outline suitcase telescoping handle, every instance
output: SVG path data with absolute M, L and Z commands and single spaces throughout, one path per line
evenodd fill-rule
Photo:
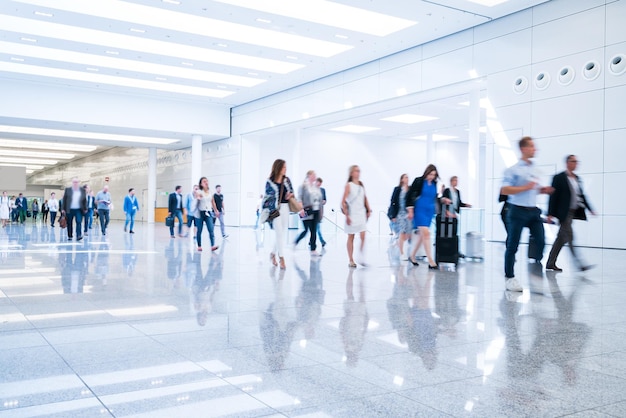
M 454 220 L 457 218 L 450 216 L 448 218 L 447 214 L 452 208 L 452 206 L 448 204 L 441 204 L 441 215 L 440 213 L 441 224 L 439 225 L 440 237 L 444 238 L 448 238 L 454 236 Z

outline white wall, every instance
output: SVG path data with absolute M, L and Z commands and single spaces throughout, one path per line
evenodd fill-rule
M 586 223 L 578 222 L 574 224 L 581 244 L 607 247 L 626 248 L 621 231 L 626 228 L 626 196 L 614 193 L 626 179 L 626 166 L 620 158 L 626 151 L 623 98 L 626 94 L 626 74 L 616 75 L 608 71 L 610 59 L 618 53 L 626 54 L 626 0 L 607 2 L 603 0 L 554 0 L 547 3 L 442 39 L 367 64 L 233 109 L 233 130 L 240 134 L 301 122 L 304 112 L 313 120 L 343 110 L 344 102 L 349 101 L 356 107 L 380 102 L 395 97 L 398 93 L 414 94 L 416 99 L 430 90 L 447 85 L 471 80 L 470 69 L 488 82 L 488 134 L 485 149 L 485 178 L 482 204 L 486 211 L 486 234 L 488 239 L 503 239 L 503 230 L 499 217 L 499 206 L 496 201 L 503 171 L 518 155 L 516 141 L 523 135 L 530 135 L 536 138 L 539 149 L 537 161 L 543 167 L 546 183 L 555 172 L 563 169 L 563 158 L 570 153 L 578 154 L 583 163 L 580 169 L 589 196 L 601 216 Z M 449 159 L 438 161 L 443 175 L 448 176 L 443 167 L 456 165 L 461 157 L 443 144 L 440 151 L 449 153 Z M 569 64 L 576 76 L 570 85 L 561 85 L 558 81 L 560 69 Z M 590 80 L 583 78 L 584 66 L 594 60 L 601 70 L 597 78 Z M 542 72 L 550 76 L 552 82 L 544 89 L 535 86 L 535 77 Z M 530 86 L 520 95 L 513 90 L 518 77 L 524 77 Z M 381 155 L 380 167 L 391 167 L 394 160 L 383 160 Z M 387 192 L 390 182 L 375 193 Z

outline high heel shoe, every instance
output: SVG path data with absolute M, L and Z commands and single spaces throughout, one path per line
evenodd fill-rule
M 429 264 L 428 268 L 432 270 L 438 270 L 439 268 L 439 267 L 436 263 L 434 266 Z
M 414 267 L 415 266 L 419 266 L 418 262 L 416 261 L 414 257 L 409 257 L 409 259 L 408 259 Z
M 273 266 L 277 266 L 278 264 L 276 260 L 276 257 L 274 253 L 270 253 L 270 260 Z
M 280 262 L 280 268 L 281 270 L 285 270 L 286 268 L 284 257 L 281 257 L 279 258 Z

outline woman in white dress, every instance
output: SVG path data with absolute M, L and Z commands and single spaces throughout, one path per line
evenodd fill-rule
M 6 191 L 5 190 L 0 198 L 0 219 L 2 223 L 2 228 L 6 227 L 7 224 L 10 216 L 10 199 L 8 196 Z
M 342 200 L 342 210 L 346 217 L 345 231 L 348 235 L 347 248 L 349 259 L 349 267 L 353 269 L 357 267 L 353 257 L 354 247 L 354 239 L 357 232 L 360 236 L 361 241 L 360 246 L 360 264 L 366 266 L 364 258 L 365 235 L 367 228 L 367 221 L 371 215 L 371 211 L 363 184 L 360 180 L 360 168 L 356 165 L 352 165 L 349 171 L 349 178 L 345 188 Z

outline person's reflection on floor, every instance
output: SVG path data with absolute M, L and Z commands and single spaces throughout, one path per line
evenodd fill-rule
M 49 229 L 48 227 L 44 222 L 39 229 L 39 238 L 40 242 L 46 243 L 50 241 Z
M 406 267 L 401 266 L 395 269 L 395 282 L 391 298 L 387 302 L 387 307 L 390 321 L 394 330 L 398 332 L 398 341 L 403 345 L 407 344 L 407 338 L 410 326 L 412 321 L 409 300 L 411 297 L 411 290 L 405 272 Z M 398 248 L 396 244 L 395 248 Z
M 457 325 L 461 319 L 463 312 L 458 303 L 459 289 L 459 275 L 455 272 L 450 272 L 442 271 L 437 273 L 434 283 L 434 287 L 435 311 L 439 317 L 439 332 L 453 339 L 457 338 Z
M 104 287 L 107 285 L 109 269 L 109 243 L 104 242 L 99 245 L 96 254 L 95 269 L 96 277 L 99 283 Z
M 361 279 L 357 280 L 358 292 L 358 300 L 355 299 L 354 292 L 354 269 L 350 269 L 346 283 L 346 299 L 344 302 L 344 316 L 340 321 L 339 328 L 346 356 L 346 365 L 353 368 L 357 365 L 359 356 L 364 344 L 365 336 L 368 328 L 369 320 L 369 315 L 367 310 L 364 283 Z
M 323 280 L 320 268 L 321 257 L 311 257 L 308 277 L 304 270 L 302 270 L 296 262 L 295 267 L 302 281 L 302 285 L 299 294 L 296 299 L 297 317 L 303 328 L 305 340 L 312 340 L 315 336 L 315 327 L 321 314 L 321 307 L 324 303 L 325 296 L 325 292 L 323 288 Z
M 180 287 L 179 279 L 181 275 L 182 266 L 181 241 L 183 240 L 170 240 L 168 244 L 165 249 L 165 256 L 167 264 L 167 275 L 168 279 L 172 281 L 174 288 Z
M 284 276 L 285 270 L 280 270 L 278 280 L 276 277 L 277 266 L 273 266 L 270 270 L 270 275 L 274 283 L 275 295 L 275 299 L 261 315 L 260 322 L 260 332 L 263 343 L 263 349 L 266 355 L 269 368 L 273 372 L 277 372 L 283 369 L 286 360 L 288 356 L 298 323 L 295 319 L 291 317 L 289 310 L 285 307 L 285 299 L 283 290 Z
M 125 244 L 125 251 L 122 257 L 123 266 L 127 273 L 127 277 L 132 277 L 134 272 L 137 261 L 137 255 L 134 250 L 135 249 L 134 242 L 134 234 L 124 234 Z
M 205 326 L 207 322 L 209 315 L 213 310 L 215 293 L 219 290 L 219 285 L 221 278 L 221 269 L 219 266 L 219 255 L 215 254 L 211 254 L 211 259 L 209 263 L 209 268 L 204 276 L 202 272 L 202 263 L 201 254 L 194 254 L 193 262 L 196 271 L 194 283 L 192 287 L 194 298 L 194 308 L 196 312 L 196 318 L 199 326 Z
M 61 281 L 64 294 L 75 293 L 83 293 L 84 285 L 87 274 L 87 270 L 88 266 L 87 261 L 87 253 L 80 249 L 77 251 L 69 251 L 60 254 L 61 276 Z
M 424 272 L 418 269 L 411 269 L 412 305 L 410 309 L 412 321 L 408 338 L 409 351 L 418 354 L 421 358 L 426 369 L 431 371 L 435 368 L 437 361 L 437 350 L 436 346 L 437 336 L 437 327 L 430 306 L 430 301 L 432 282 L 435 273 L 431 270 Z

